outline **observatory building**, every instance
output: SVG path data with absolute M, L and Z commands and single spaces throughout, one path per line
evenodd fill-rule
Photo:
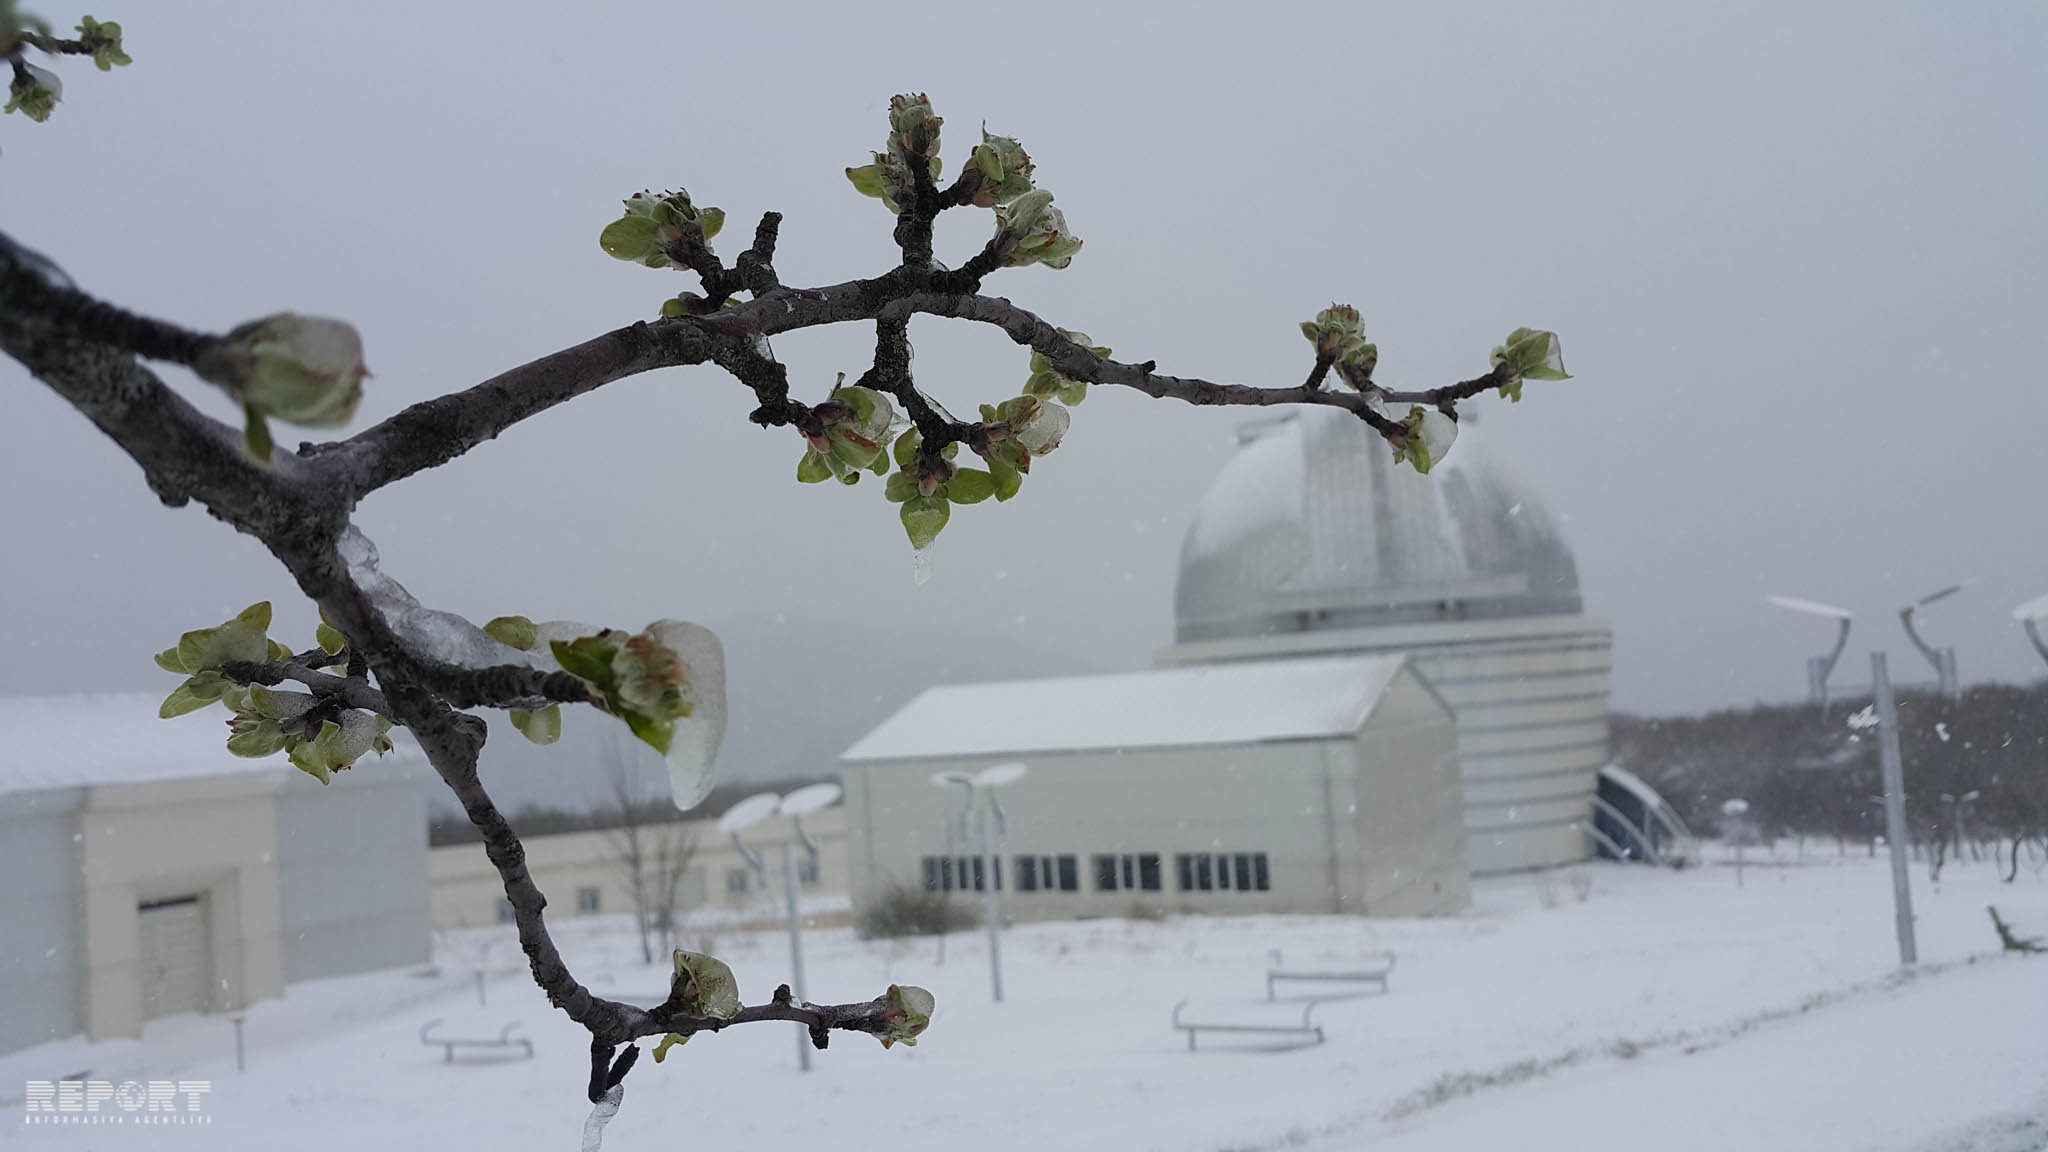
M 1004 892 L 1004 909 L 1024 919 L 1176 911 L 1444 914 L 1467 906 L 1470 876 L 1583 860 L 1599 842 L 1613 855 L 1657 858 L 1631 809 L 1596 796 L 1607 759 L 1611 629 L 1584 614 L 1572 554 L 1540 506 L 1489 464 L 1470 434 L 1431 476 L 1414 474 L 1355 417 L 1320 407 L 1253 424 L 1201 504 L 1183 542 L 1175 600 L 1175 641 L 1149 670 L 1118 675 L 932 687 L 844 753 L 848 866 L 857 914 L 896 887 Z M 996 850 L 983 857 L 978 822 L 1003 826 Z
M 1531 496 L 1491 466 L 1469 433 L 1430 476 L 1399 464 L 1361 421 L 1331 409 L 1304 409 L 1243 429 L 1238 452 L 1208 492 L 1183 542 L 1175 604 L 1176 643 L 1158 658 L 1168 666 L 1315 656 L 1403 653 L 1456 714 L 1469 866 L 1478 874 L 1566 863 L 1591 854 L 1588 826 L 1599 774 L 1607 759 L 1611 627 L 1584 615 L 1573 556 L 1551 520 Z

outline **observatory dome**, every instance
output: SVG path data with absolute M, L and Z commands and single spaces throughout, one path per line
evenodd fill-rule
M 1176 592 L 1176 641 L 1184 643 L 1295 632 L 1479 619 L 1578 614 L 1581 600 L 1574 558 L 1552 521 L 1531 496 L 1490 465 L 1464 436 L 1449 458 L 1426 477 L 1393 460 L 1391 451 L 1363 422 L 1334 408 L 1295 411 L 1241 430 L 1239 451 L 1211 487 L 1183 541 Z

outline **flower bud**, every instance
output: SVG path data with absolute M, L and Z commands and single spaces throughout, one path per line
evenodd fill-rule
M 1510 381 L 1499 388 L 1500 395 L 1519 402 L 1523 379 L 1558 380 L 1571 378 L 1562 364 L 1560 343 L 1555 333 L 1523 327 L 1511 333 L 1506 342 L 1492 351 L 1491 362 L 1496 370 L 1507 370 Z
M 917 1039 L 929 1025 L 930 1018 L 935 1010 L 935 999 L 929 991 L 917 986 L 891 985 L 882 998 L 886 1005 L 882 1018 L 887 1024 L 886 1030 L 875 1033 L 885 1049 L 897 1043 L 915 1047 Z
M 701 1018 L 729 1020 L 739 1013 L 741 1006 L 736 979 L 728 966 L 715 957 L 676 949 L 673 954 L 674 973 L 670 999 L 691 1015 Z
M 1058 447 L 1070 424 L 1071 416 L 1068 410 L 1057 403 L 1026 395 L 1006 402 L 997 408 L 1017 444 L 1034 455 L 1047 455 Z
M 942 119 L 935 114 L 926 95 L 919 93 L 892 97 L 889 109 L 891 133 L 889 142 L 892 151 L 903 157 L 906 165 L 912 157 L 931 158 L 937 155 Z
M 56 74 L 32 64 L 17 61 L 19 71 L 10 86 L 10 99 L 3 110 L 8 113 L 20 111 L 36 122 L 46 122 L 63 94 L 61 80 Z
M 203 352 L 194 366 L 200 375 L 233 393 L 254 416 L 273 416 L 291 423 L 311 427 L 333 427 L 346 424 L 354 414 L 362 395 L 361 382 L 367 376 L 359 334 L 352 326 L 339 320 L 282 313 L 236 327 L 219 343 Z
M 980 173 L 981 181 L 970 201 L 975 207 L 990 207 L 1008 203 L 1032 190 L 1031 174 L 1034 167 L 1028 155 L 1015 139 L 989 135 L 984 125 L 982 133 L 983 142 L 975 147 L 970 155 L 969 165 Z

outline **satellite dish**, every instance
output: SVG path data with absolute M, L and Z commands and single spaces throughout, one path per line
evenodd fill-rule
M 2043 595 L 2027 602 L 2014 609 L 2012 614 L 2014 619 L 2023 622 L 2034 619 L 2048 618 L 2048 595 Z
M 965 772 L 956 770 L 935 772 L 930 778 L 933 785 L 940 788 L 950 788 L 962 785 L 972 785 L 976 782 L 975 777 Z
M 828 807 L 841 798 L 841 786 L 832 782 L 822 782 L 797 789 L 782 798 L 779 804 L 779 811 L 785 816 L 798 817 Z
M 1848 610 L 1821 602 L 1777 595 L 1770 595 L 1765 598 L 1771 605 L 1797 612 L 1841 620 L 1850 620 L 1854 615 Z
M 762 792 L 745 798 L 726 811 L 717 821 L 717 829 L 725 835 L 735 833 L 775 814 L 781 802 L 781 797 L 772 792 Z
M 1749 811 L 1749 805 L 1746 800 L 1738 798 L 1726 800 L 1722 806 L 1722 812 L 1729 816 L 1739 816 L 1745 814 Z
M 1028 766 L 1021 762 L 1012 761 L 998 764 L 984 769 L 974 775 L 973 782 L 979 786 L 991 788 L 1000 787 L 1014 782 L 1024 777 L 1028 772 Z

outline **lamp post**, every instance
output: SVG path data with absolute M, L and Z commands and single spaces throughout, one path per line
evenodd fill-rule
M 994 791 L 1023 778 L 1028 772 L 1028 766 L 1020 762 L 1004 762 L 971 773 L 955 771 L 937 773 L 931 778 L 935 788 L 962 788 L 966 801 L 963 813 L 973 814 L 975 834 L 979 842 L 985 919 L 989 942 L 992 999 L 998 1004 L 1003 1000 L 1000 954 L 1000 886 L 997 868 L 997 839 L 1006 832 L 1006 818 Z M 976 804 L 984 793 L 987 800 L 986 807 Z
M 2048 661 L 2048 639 L 2044 639 L 2039 627 L 2041 622 L 2048 619 L 2048 595 L 2044 595 L 2019 606 L 2012 611 L 2013 618 L 2020 623 L 2032 645 L 2044 661 Z
M 1901 966 L 1911 966 L 1917 959 L 1906 852 L 1906 829 L 1902 765 L 1900 752 L 1896 706 L 1888 673 L 1886 653 L 1879 651 L 1871 653 L 1873 691 L 1878 715 L 1881 766 L 1885 797 L 1886 830 L 1894 893 L 1895 927 Z
M 1938 691 L 1953 700 L 1959 697 L 1960 690 L 1954 649 L 1950 647 L 1936 648 L 1928 644 L 1919 634 L 1915 626 L 1915 615 L 1918 610 L 1960 592 L 1969 582 L 1950 585 L 1900 609 L 1899 616 L 1908 638 L 1935 669 Z
M 745 798 L 726 812 L 718 821 L 718 829 L 728 835 L 735 849 L 764 886 L 767 882 L 767 870 L 760 854 L 747 848 L 740 838 L 739 832 L 773 815 L 788 816 L 795 837 L 782 841 L 781 862 L 791 957 L 791 989 L 798 1004 L 805 1003 L 801 926 L 798 903 L 799 879 L 794 852 L 800 843 L 814 872 L 819 865 L 820 850 L 817 842 L 804 831 L 800 817 L 832 805 L 840 798 L 841 790 L 837 783 L 825 782 L 802 787 L 782 796 L 768 791 Z M 809 1030 L 800 1023 L 796 1032 L 800 1071 L 809 1071 L 811 1066 Z
M 1827 603 L 1778 595 L 1766 596 L 1766 601 L 1774 606 L 1803 614 L 1835 620 L 1839 627 L 1836 642 L 1827 656 L 1808 658 L 1807 665 L 1809 700 L 1820 705 L 1825 716 L 1828 701 L 1827 680 L 1845 648 L 1853 620 L 1853 614 L 1847 610 Z
M 1727 832 L 1735 847 L 1737 889 L 1743 888 L 1744 847 L 1750 836 L 1750 825 L 1746 818 L 1749 808 L 1748 802 L 1740 798 L 1732 798 L 1725 801 L 1721 807 L 1721 812 L 1728 823 Z

